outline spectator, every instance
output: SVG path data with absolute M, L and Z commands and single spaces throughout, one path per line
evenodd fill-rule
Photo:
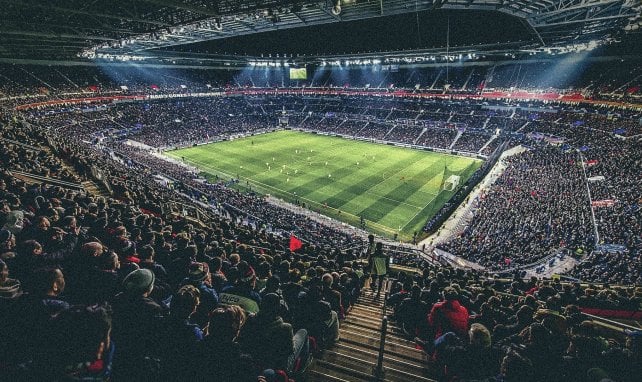
M 149 377 L 149 373 L 159 369 L 158 359 L 154 357 L 159 345 L 157 341 L 160 319 L 165 313 L 165 309 L 150 297 L 154 286 L 155 277 L 153 272 L 147 269 L 137 269 L 127 275 L 124 279 L 122 285 L 123 291 L 115 297 L 114 306 L 114 320 L 113 337 L 118 346 L 118 351 L 114 360 L 114 368 L 118 375 L 141 378 Z
M 452 332 L 461 338 L 465 338 L 468 330 L 468 311 L 465 307 L 461 305 L 458 299 L 459 295 L 454 287 L 446 287 L 443 292 L 443 301 L 435 304 L 432 308 L 428 318 L 429 324 L 433 327 L 436 339 L 448 332 Z
M 162 349 L 157 349 L 162 364 L 162 378 L 166 380 L 175 380 L 187 378 L 196 378 L 198 374 L 199 342 L 203 340 L 204 336 L 203 332 L 199 326 L 191 322 L 190 318 L 197 310 L 200 304 L 200 290 L 191 285 L 184 285 L 174 294 L 171 301 L 170 312 L 162 326 L 159 334 L 161 339 L 159 343 Z
M 294 334 L 291 324 L 285 323 L 278 314 L 281 306 L 281 298 L 275 294 L 267 294 L 262 302 L 260 311 L 256 314 L 249 317 L 239 336 L 239 342 L 244 350 L 257 360 L 263 369 L 285 370 L 289 373 L 305 369 L 310 358 L 308 335 L 306 329 L 300 329 Z
M 379 298 L 383 284 L 383 281 L 386 276 L 390 266 L 389 261 L 389 257 L 383 253 L 383 246 L 381 242 L 376 242 L 375 249 L 369 259 L 369 265 L 371 273 L 371 286 L 372 291 L 377 291 L 375 298 Z
M 202 366 L 200 367 L 201 377 L 205 379 L 214 376 L 221 382 L 255 382 L 258 373 L 251 357 L 243 353 L 237 339 L 240 331 L 245 324 L 246 318 L 244 310 L 236 305 L 214 309 L 210 316 L 208 328 L 208 334 L 205 338 L 203 352 L 199 359 L 202 359 Z

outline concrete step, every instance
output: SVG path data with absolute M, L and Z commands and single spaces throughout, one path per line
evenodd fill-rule
M 350 332 L 356 332 L 366 336 L 370 336 L 374 337 L 378 339 L 381 333 L 380 324 L 376 326 L 371 326 L 364 322 L 360 322 L 356 321 L 358 322 L 347 323 L 346 322 L 342 328 Z M 402 344 L 406 346 L 414 348 L 415 346 L 414 341 L 408 338 L 396 328 L 390 328 L 389 326 L 387 333 L 387 339 L 391 340 L 397 343 Z
M 341 366 L 365 374 L 372 374 L 373 368 L 376 364 L 377 359 L 375 354 L 374 358 L 370 357 L 364 359 L 354 354 L 348 354 L 336 352 L 332 350 L 327 350 L 324 355 L 324 361 L 331 363 L 335 366 Z M 402 382 L 427 381 L 431 381 L 428 378 L 390 365 L 383 367 L 386 371 L 385 378 L 386 381 Z
M 364 372 L 350 368 L 343 365 L 328 361 L 324 359 L 317 359 L 313 368 L 308 370 L 305 374 L 311 374 L 315 372 L 322 375 L 330 376 L 340 381 L 361 382 L 373 381 L 372 372 Z M 325 382 L 325 379 L 308 379 L 308 381 L 321 381 Z
M 365 329 L 369 329 L 374 332 L 379 333 L 381 329 L 381 320 L 376 320 L 369 318 L 363 317 L 359 317 L 354 315 L 350 316 L 349 314 L 343 322 L 343 325 L 353 325 L 358 326 Z M 413 341 L 403 331 L 403 330 L 395 325 L 394 322 L 388 321 L 388 334 L 393 335 L 406 340 Z
M 426 360 L 411 359 L 398 356 L 394 354 L 385 353 L 384 360 L 384 365 L 387 365 L 404 370 L 411 371 L 420 375 L 427 373 Z M 378 355 L 378 349 L 356 346 L 352 344 L 343 342 L 338 342 L 333 346 L 332 350 L 338 353 L 347 354 L 363 359 L 377 360 Z
M 81 183 L 84 189 L 89 193 L 93 195 L 97 195 L 100 194 L 100 191 L 96 184 L 90 181 L 83 181 Z
M 383 311 L 383 306 L 370 305 L 364 302 L 357 302 L 352 308 L 352 309 L 356 309 L 361 311 L 368 312 L 371 314 L 380 316 Z
M 389 336 L 386 339 L 385 347 L 384 349 L 386 353 L 395 354 L 406 359 L 417 360 L 421 360 L 425 359 L 425 354 L 423 351 L 416 349 L 414 343 Z M 341 342 L 372 349 L 379 351 L 380 336 L 371 332 L 361 332 L 352 328 L 345 328 L 341 333 Z
M 330 348 L 325 350 L 320 359 L 316 359 L 314 363 L 308 370 L 304 380 L 310 382 L 346 382 L 351 381 L 358 382 L 375 381 L 373 370 L 378 358 L 383 314 L 383 297 L 374 300 L 374 293 L 366 290 L 347 316 L 341 323 L 341 339 Z M 383 381 L 392 382 L 432 382 L 427 355 L 422 351 L 416 349 L 413 341 L 408 338 L 394 323 L 389 321 L 384 350 L 383 366 L 385 371 Z
M 108 197 L 109 195 L 105 190 L 93 181 L 89 180 L 84 180 L 86 181 L 81 182 L 81 184 L 85 190 L 86 191 L 90 194 L 95 196 L 99 196 Z
M 329 370 L 321 368 L 318 370 L 310 370 L 306 372 L 305 382 L 348 382 L 355 381 L 351 375 L 331 375 L 337 372 L 334 370 Z

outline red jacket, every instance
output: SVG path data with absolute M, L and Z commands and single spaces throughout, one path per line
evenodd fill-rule
M 448 332 L 453 332 L 461 338 L 466 338 L 467 334 L 469 314 L 466 308 L 460 304 L 456 299 L 452 301 L 444 301 L 434 304 L 428 318 L 430 324 L 435 330 L 435 339 Z

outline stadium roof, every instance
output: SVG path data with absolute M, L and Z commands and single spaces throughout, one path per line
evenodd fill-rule
M 344 23 L 344 29 L 354 25 L 354 33 L 359 35 L 360 20 L 368 20 L 372 23 L 402 15 L 415 15 L 417 24 L 424 15 L 447 11 L 450 16 L 462 11 L 480 12 L 480 16 L 488 19 L 490 25 L 485 27 L 503 31 L 508 41 L 512 34 L 525 35 L 522 46 L 546 47 L 603 40 L 616 37 L 625 31 L 636 31 L 640 27 L 642 6 L 639 0 L 362 0 L 225 0 L 218 1 L 198 0 L 121 0 L 99 1 L 73 0 L 50 1 L 30 0 L 0 0 L 4 15 L 0 21 L 0 58 L 69 59 L 84 51 L 84 57 L 93 58 L 98 54 L 123 55 L 163 54 L 163 50 L 206 41 L 226 39 L 261 33 Z M 507 19 L 517 20 L 522 28 L 505 29 Z M 452 23 L 465 22 L 465 18 L 452 17 Z M 472 35 L 481 30 L 471 30 Z

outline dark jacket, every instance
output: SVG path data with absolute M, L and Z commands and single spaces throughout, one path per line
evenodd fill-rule
M 153 358 L 160 347 L 161 339 L 159 328 L 164 309 L 151 298 L 139 296 L 130 296 L 121 292 L 115 299 L 113 306 L 113 324 L 112 337 L 118 348 L 114 362 L 114 371 L 121 377 L 127 377 L 138 378 L 145 374 L 146 370 L 156 368 L 155 364 L 142 366 L 146 358 Z
M 240 345 L 235 342 L 222 342 L 215 340 L 210 337 L 207 337 L 202 343 L 200 355 L 200 360 L 199 377 L 195 380 L 213 380 L 221 382 L 256 382 L 258 372 L 250 355 L 242 353 Z
M 243 327 L 239 336 L 239 342 L 243 351 L 249 354 L 260 364 L 262 368 L 283 369 L 287 368 L 288 358 L 293 352 L 293 330 L 291 325 L 284 322 L 280 316 L 272 317 L 264 316 L 259 313 L 249 317 L 246 323 Z
M 193 324 L 186 320 L 179 320 L 175 319 L 170 316 L 163 321 L 160 331 L 161 339 L 159 342 L 159 357 L 161 361 L 162 373 L 162 379 L 167 381 L 186 380 L 195 380 L 198 375 L 197 371 L 200 366 L 198 362 L 200 348 L 198 343 L 203 340 L 203 332 L 198 326 Z

